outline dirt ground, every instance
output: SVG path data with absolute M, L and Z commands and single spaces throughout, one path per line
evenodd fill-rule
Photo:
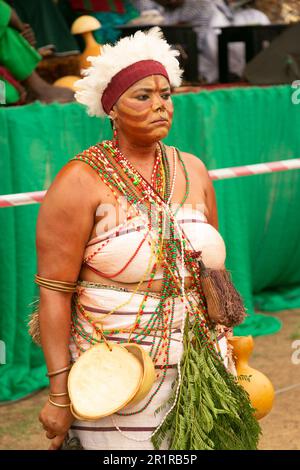
M 290 310 L 271 314 L 282 320 L 283 324 L 282 330 L 274 335 L 255 338 L 254 350 L 249 362 L 251 366 L 258 369 L 267 375 L 273 383 L 276 393 L 274 406 L 270 414 L 260 421 L 263 433 L 259 446 L 260 450 L 300 450 L 299 430 L 300 418 L 300 402 L 299 398 L 300 386 L 300 365 L 293 364 L 292 359 L 293 351 L 292 344 L 296 339 L 300 340 L 300 310 Z M 10 405 L 0 406 L 0 449 L 29 450 L 47 449 L 49 441 L 45 438 L 44 433 L 37 418 L 39 411 L 47 397 L 47 390 L 45 389 L 31 397 Z

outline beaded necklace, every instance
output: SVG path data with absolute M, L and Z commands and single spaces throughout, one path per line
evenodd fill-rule
M 97 248 L 95 252 L 91 254 L 84 260 L 84 264 L 91 270 L 97 274 L 105 278 L 110 279 L 114 278 L 118 276 L 125 271 L 128 266 L 136 256 L 142 246 L 146 240 L 146 239 L 149 234 L 149 228 L 148 231 L 145 231 L 145 235 L 132 255 L 128 260 L 123 267 L 122 267 L 115 273 L 109 275 L 102 272 L 89 265 L 89 261 L 93 259 L 94 256 L 98 253 L 109 243 L 109 239 L 98 248 Z M 159 146 L 155 156 L 155 160 L 151 176 L 151 183 L 154 187 L 156 181 L 158 181 L 158 186 L 162 186 L 159 183 L 164 177 L 163 172 L 164 168 L 161 168 L 161 173 L 159 170 L 159 166 L 161 162 L 160 150 Z M 128 216 L 124 223 L 120 225 L 119 230 L 123 227 L 128 219 Z M 137 179 L 134 180 L 137 181 Z
M 151 231 L 151 209 L 154 208 L 158 225 L 157 230 L 158 237 L 157 244 L 159 248 L 157 252 L 153 249 L 152 253 L 158 262 L 158 252 L 161 258 L 164 269 L 160 301 L 144 327 L 140 327 L 140 321 L 148 295 L 147 289 L 143 297 L 130 338 L 132 342 L 140 343 L 153 330 L 154 334 L 150 354 L 155 364 L 161 359 L 162 364 L 160 368 L 161 377 L 155 390 L 141 409 L 131 413 L 118 413 L 124 415 L 136 414 L 143 411 L 150 403 L 161 387 L 165 379 L 169 361 L 170 338 L 173 324 L 175 297 L 181 294 L 185 313 L 188 312 L 197 324 L 201 335 L 205 339 L 210 351 L 221 359 L 216 351 L 207 323 L 207 309 L 203 291 L 199 288 L 200 300 L 199 305 L 196 309 L 185 296 L 183 267 L 187 266 L 195 282 L 199 287 L 199 272 L 197 264 L 190 251 L 186 249 L 188 242 L 181 230 L 175 218 L 176 213 L 186 200 L 189 192 L 189 180 L 186 168 L 180 153 L 176 150 L 177 155 L 184 171 L 186 186 L 184 197 L 174 213 L 170 209 L 171 198 L 175 182 L 175 166 L 172 182 L 170 180 L 170 170 L 169 163 L 164 146 L 160 142 L 155 162 L 150 185 L 121 152 L 114 141 L 105 141 L 91 148 L 74 158 L 88 164 L 97 171 L 100 177 L 112 191 L 116 197 L 121 193 L 131 205 L 138 209 L 141 214 L 147 214 Z M 79 324 L 75 309 L 73 309 L 72 320 L 72 333 L 74 338 L 82 337 L 92 344 L 102 341 L 87 333 Z M 102 331 L 93 324 L 95 331 L 101 336 L 129 332 L 125 329 L 119 329 Z M 155 262 L 146 288 L 150 289 L 158 263 Z M 82 307 L 74 295 L 74 306 L 78 306 L 83 316 L 89 320 Z M 169 229 L 168 238 L 165 238 L 166 215 Z M 179 384 L 181 379 L 180 360 L 178 366 Z M 178 255 L 181 261 L 181 273 L 177 265 Z M 181 330 L 183 335 L 185 315 L 183 315 L 182 326 Z M 155 345 L 158 331 L 162 331 Z M 176 393 L 175 401 L 168 414 L 175 405 L 177 397 Z M 138 287 L 133 293 L 138 292 Z

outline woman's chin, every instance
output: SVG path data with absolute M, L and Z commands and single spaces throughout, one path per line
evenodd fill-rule
M 149 134 L 145 134 L 145 138 L 150 142 L 150 141 L 153 142 L 158 141 L 163 139 L 167 136 L 169 132 L 169 128 L 165 127 L 167 126 L 163 126 L 156 129 L 150 133 Z

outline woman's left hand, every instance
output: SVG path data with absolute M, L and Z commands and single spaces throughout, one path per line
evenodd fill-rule
M 46 432 L 46 437 L 52 441 L 48 450 L 59 450 L 65 438 L 72 423 L 75 419 L 72 414 L 69 407 L 63 408 L 57 407 L 48 402 L 46 402 L 44 406 L 39 415 L 39 420 L 42 424 L 43 427 Z M 63 398 L 61 396 L 61 402 L 63 402 Z M 56 402 L 60 399 L 56 398 Z
M 66 433 L 62 435 L 56 435 L 55 437 L 51 438 L 51 443 L 48 449 L 49 450 L 59 450 L 61 447 L 64 441 L 66 436 L 67 436 L 67 433 Z M 46 435 L 47 437 L 47 434 Z

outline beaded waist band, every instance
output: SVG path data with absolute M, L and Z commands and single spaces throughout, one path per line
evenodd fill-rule
M 77 282 L 77 286 L 80 286 L 88 288 L 101 289 L 108 289 L 116 291 L 126 292 L 130 293 L 134 293 L 138 295 L 143 295 L 148 294 L 149 297 L 151 297 L 159 299 L 161 298 L 161 293 L 157 292 L 138 290 L 136 291 L 133 289 L 126 288 L 113 285 L 108 285 L 100 283 L 93 282 L 81 280 L 80 280 L 78 281 Z M 193 285 L 189 287 L 184 288 L 186 293 L 193 291 L 194 293 L 196 289 L 197 288 Z M 176 297 L 180 297 L 175 295 L 174 295 Z

